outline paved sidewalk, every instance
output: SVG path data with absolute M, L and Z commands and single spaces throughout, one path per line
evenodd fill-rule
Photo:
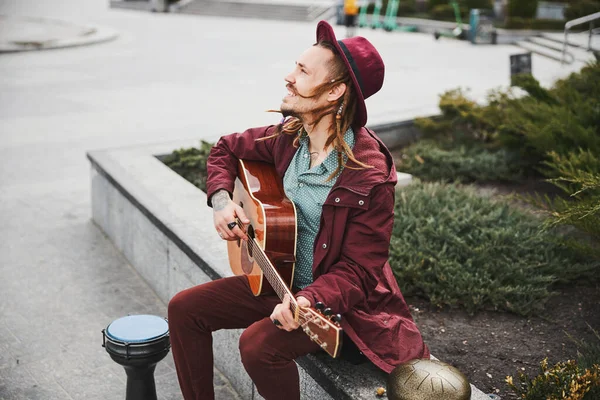
M 114 29 L 92 25 L 81 25 L 45 18 L 17 17 L 0 15 L 0 53 L 25 51 L 54 49 L 94 44 L 113 40 L 119 35 Z
M 84 154 L 89 150 L 194 138 L 214 141 L 224 133 L 278 121 L 277 116 L 263 111 L 277 106 L 286 91 L 283 79 L 300 53 L 314 41 L 315 24 L 203 17 L 108 10 L 106 0 L 63 0 L 59 2 L 42 2 L 35 0 L 9 0 L 0 3 L 0 15 L 69 21 L 76 26 L 107 26 L 119 33 L 118 39 L 96 45 L 48 51 L 35 51 L 0 54 L 0 399 L 87 399 L 123 399 L 125 387 L 125 372 L 101 349 L 102 331 L 111 321 L 126 314 L 147 313 L 165 316 L 166 307 L 90 220 L 89 166 Z M 447 40 L 434 41 L 431 35 L 358 30 L 380 49 L 387 67 L 385 88 L 368 103 L 371 125 L 436 113 L 439 93 L 458 86 L 471 87 L 473 96 L 482 97 L 489 89 L 509 84 L 509 55 L 522 51 L 512 46 L 476 47 L 466 43 Z M 170 355 L 156 370 L 159 399 L 181 399 Z M 562 67 L 559 63 L 533 56 L 534 75 L 545 85 L 582 67 L 578 64 Z M 3 26 L 2 36 L 17 34 L 44 42 L 44 28 L 15 24 Z M 234 397 L 227 382 L 218 379 L 220 400 Z M 60 31 L 63 39 L 79 31 L 63 27 Z

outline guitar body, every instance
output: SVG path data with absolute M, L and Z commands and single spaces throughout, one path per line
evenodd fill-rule
M 299 307 L 291 290 L 294 274 L 297 230 L 296 229 L 296 211 L 293 203 L 285 196 L 282 181 L 278 176 L 273 165 L 258 162 L 239 160 L 238 175 L 233 194 L 233 201 L 242 207 L 251 223 L 244 225 L 238 218 L 237 223 L 248 234 L 249 240 L 228 241 L 228 253 L 231 269 L 235 275 L 246 275 L 253 295 L 275 294 L 282 300 L 287 294 L 290 298 L 290 310 L 303 331 L 313 341 L 334 358 L 339 355 L 342 343 L 341 315 L 334 315 L 323 303 L 317 303 L 312 307 Z
M 296 246 L 296 211 L 293 203 L 285 196 L 282 179 L 278 177 L 273 165 L 255 161 L 239 160 L 238 173 L 233 194 L 233 201 L 242 207 L 251 224 L 242 227 L 250 237 L 255 238 L 257 243 L 263 250 L 290 290 L 294 274 Z M 252 291 L 255 296 L 275 293 L 269 282 L 265 277 L 262 270 L 253 257 L 260 255 L 252 253 L 245 241 L 228 241 L 228 254 L 232 272 L 236 275 L 246 275 Z

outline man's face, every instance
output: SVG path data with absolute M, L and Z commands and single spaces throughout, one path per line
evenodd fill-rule
M 304 120 L 316 110 L 321 109 L 328 104 L 327 95 L 327 91 L 316 96 L 314 90 L 318 86 L 324 83 L 328 79 L 329 75 L 328 65 L 333 55 L 330 50 L 316 46 L 312 46 L 303 53 L 299 58 L 293 71 L 284 78 L 287 83 L 288 94 L 282 99 L 281 110 L 285 116 L 291 115 Z

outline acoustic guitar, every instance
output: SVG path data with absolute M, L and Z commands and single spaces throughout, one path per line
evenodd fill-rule
M 233 194 L 233 201 L 242 207 L 250 222 L 247 226 L 237 219 L 238 226 L 247 233 L 248 240 L 228 241 L 228 254 L 232 272 L 236 275 L 246 275 L 254 295 L 276 294 L 282 300 L 287 293 L 291 303 L 290 308 L 296 320 L 306 334 L 324 350 L 334 358 L 338 356 L 342 345 L 342 330 L 340 326 L 341 316 L 335 315 L 320 302 L 313 307 L 299 307 L 292 292 L 292 284 L 294 273 L 296 246 L 296 213 L 294 204 L 285 195 L 282 181 L 278 176 L 273 165 L 255 161 L 239 160 L 238 173 Z

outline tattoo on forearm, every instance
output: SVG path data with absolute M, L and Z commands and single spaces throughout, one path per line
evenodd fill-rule
M 213 208 L 214 211 L 220 211 L 226 207 L 230 200 L 228 192 L 225 190 L 219 190 L 219 191 L 215 193 L 212 197 L 211 201 Z

